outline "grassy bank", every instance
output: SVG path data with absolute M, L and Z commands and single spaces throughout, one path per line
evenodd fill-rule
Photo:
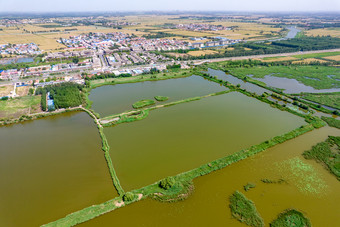
M 68 112 L 79 111 L 83 111 L 83 109 L 78 107 L 76 108 L 74 108 L 64 109 L 52 112 L 42 112 L 34 114 L 28 115 L 23 115 L 18 118 L 2 120 L 2 122 L 0 119 L 0 126 L 8 125 L 13 124 L 20 123 L 26 121 L 34 120 L 46 117 L 57 115 Z
M 270 223 L 270 227 L 290 227 L 294 226 L 299 227 L 311 227 L 311 223 L 310 222 L 302 213 L 298 211 L 293 209 L 288 209 L 290 210 L 285 210 L 284 212 L 280 213 L 277 219 Z
M 326 141 L 319 143 L 316 145 L 312 147 L 312 149 L 304 152 L 303 155 L 306 159 L 313 159 L 323 164 L 330 172 L 336 176 L 339 181 L 340 181 L 340 137 L 336 137 L 330 136 L 329 137 Z
M 319 103 L 323 105 L 324 105 L 335 108 L 340 109 L 340 92 L 335 92 L 337 93 L 332 93 L 314 94 L 303 94 L 302 97 L 307 100 Z
M 167 80 L 168 79 L 180 78 L 187 77 L 193 75 L 192 70 L 190 69 L 179 69 L 177 70 L 172 70 L 166 73 L 162 73 L 139 75 L 133 76 L 131 77 L 113 78 L 102 79 L 90 81 L 90 86 L 92 89 L 98 87 L 108 85 L 120 84 L 129 83 L 135 83 L 147 81 Z
M 115 188 L 120 196 L 124 195 L 125 192 L 124 191 L 120 184 L 119 180 L 116 174 L 109 152 L 110 148 L 102 127 L 98 127 L 99 133 L 102 140 L 102 150 L 104 151 L 104 155 L 107 163 L 112 180 Z
M 237 220 L 246 224 L 253 227 L 262 227 L 264 226 L 264 222 L 262 218 L 257 211 L 255 205 L 252 201 L 248 199 L 241 193 L 237 191 L 235 193 L 230 196 L 230 203 L 229 208 L 230 206 L 232 216 L 237 219 Z
M 335 119 L 330 117 L 326 117 L 322 116 L 321 119 L 326 122 L 329 126 L 334 127 L 340 129 L 340 120 Z

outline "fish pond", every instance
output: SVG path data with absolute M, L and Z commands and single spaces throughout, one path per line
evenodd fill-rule
M 246 226 L 232 218 L 229 207 L 229 196 L 236 190 L 240 191 L 248 198 L 253 201 L 266 226 L 275 219 L 278 215 L 286 209 L 293 208 L 300 210 L 309 218 L 313 226 L 337 226 L 340 221 L 339 213 L 340 195 L 339 197 L 340 186 L 339 181 L 321 165 L 312 160 L 305 160 L 301 154 L 317 143 L 325 140 L 328 135 L 340 136 L 340 131 L 333 128 L 323 127 L 271 148 L 250 158 L 231 165 L 225 168 L 194 180 L 195 192 L 186 200 L 174 203 L 163 203 L 149 199 L 144 200 L 119 209 L 79 225 L 83 227 L 101 226 L 105 227 L 114 225 L 125 226 L 235 226 Z M 274 180 L 283 179 L 284 183 L 263 183 L 260 179 L 267 179 Z M 254 183 L 256 187 L 245 192 L 243 186 L 250 182 Z
M 1 195 L 0 202 L 0 226 L 12 227 L 21 226 L 39 226 L 63 217 L 70 213 L 91 205 L 101 203 L 117 196 L 111 180 L 107 166 L 101 147 L 101 141 L 96 126 L 91 118 L 85 113 L 68 113 L 4 127 L 0 127 L 0 142 L 1 146 L 0 159 L 0 191 Z
M 138 101 L 146 99 L 154 99 L 155 96 L 166 96 L 170 98 L 166 101 L 161 103 L 171 102 L 187 98 L 205 95 L 216 92 L 226 90 L 227 88 L 215 83 L 209 81 L 199 76 L 194 75 L 189 77 L 183 78 L 165 80 L 155 81 L 151 81 L 136 83 L 132 83 L 112 85 L 104 86 L 93 89 L 88 98 L 93 101 L 92 108 L 103 117 L 109 115 L 121 113 L 125 111 L 132 110 L 132 104 Z
M 304 119 L 283 111 L 273 108 L 266 104 L 237 92 L 232 92 L 227 94 L 205 98 L 200 100 L 151 111 L 147 118 L 137 122 L 122 124 L 113 127 L 109 127 L 104 130 L 110 146 L 110 154 L 121 184 L 125 190 L 136 189 L 150 184 L 167 176 L 177 174 L 189 170 L 216 159 L 220 158 L 262 142 L 275 136 L 283 134 L 305 124 Z

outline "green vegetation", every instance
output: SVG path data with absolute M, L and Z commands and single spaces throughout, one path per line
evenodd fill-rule
M 185 55 L 181 56 L 165 55 L 173 58 L 184 60 L 205 59 L 217 58 L 230 57 L 243 56 L 256 55 L 273 54 L 294 52 L 315 50 L 334 49 L 340 47 L 340 39 L 326 36 L 311 37 L 305 36 L 299 36 L 299 37 L 287 40 L 277 41 L 269 43 L 262 43 L 250 42 L 233 45 L 233 50 L 221 51 L 217 53 L 198 56 Z
M 23 97 L 19 97 L 10 99 L 0 100 L 0 119 L 4 120 L 6 119 L 18 117 L 22 115 L 26 115 L 32 113 L 40 112 L 40 100 L 41 100 L 40 96 L 25 96 Z
M 174 202 L 181 201 L 186 199 L 191 195 L 194 190 L 194 186 L 192 180 L 175 179 L 175 177 L 169 177 L 160 181 L 158 185 L 152 185 L 150 188 L 146 187 L 140 190 L 144 193 L 143 194 L 148 194 L 151 198 L 161 202 Z
M 114 186 L 116 189 L 119 195 L 124 195 L 125 193 L 125 192 L 121 186 L 118 178 L 115 171 L 109 152 L 110 148 L 105 135 L 102 127 L 98 125 L 98 128 L 100 136 L 102 140 L 102 150 L 104 151 L 104 155 L 107 163 Z
M 312 94 L 306 93 L 302 94 L 302 98 L 306 99 L 307 100 L 319 103 L 323 105 L 329 106 L 335 108 L 340 109 L 340 92 L 335 92 L 337 93 L 328 93 Z
M 73 107 L 80 106 L 84 101 L 84 97 L 82 93 L 83 86 L 78 84 L 72 83 L 63 83 L 54 85 L 48 86 L 43 87 L 45 88 L 37 88 L 36 93 L 34 94 L 38 95 L 40 94 L 45 97 L 47 92 L 50 92 L 50 96 L 54 101 L 55 107 L 56 109 Z M 44 108 L 43 104 L 43 100 L 42 103 L 42 108 Z
M 263 78 L 267 75 L 271 75 L 277 77 L 282 77 L 291 79 L 295 79 L 304 84 L 312 87 L 316 89 L 327 89 L 340 87 L 340 81 L 337 79 L 340 79 L 340 69 L 334 67 L 324 66 L 281 66 L 263 67 L 257 66 L 259 67 L 241 68 L 234 68 L 229 71 L 237 77 L 243 78 L 249 75 L 252 75 L 256 78 Z M 329 75 L 334 75 L 332 77 Z
M 281 179 L 276 180 L 266 179 L 262 179 L 260 180 L 264 183 L 271 184 L 281 184 L 287 181 L 285 181 L 285 180 L 281 178 Z
M 153 100 L 147 99 L 145 100 L 141 100 L 137 102 L 136 102 L 131 106 L 135 109 L 137 109 L 152 105 L 154 105 L 156 102 Z
M 326 117 L 322 116 L 321 119 L 326 122 L 329 126 L 334 127 L 340 129 L 340 120 L 335 119 L 330 117 Z
M 324 164 L 327 169 L 333 174 L 336 176 L 339 181 L 340 181 L 340 137 L 337 137 L 329 136 L 329 138 L 324 142 L 319 143 L 316 145 L 312 147 L 312 149 L 304 152 L 303 155 L 306 159 L 313 159 Z
M 41 93 L 41 109 L 44 111 L 48 110 L 47 109 L 47 97 L 46 90 L 43 90 Z
M 134 200 L 135 198 L 136 200 L 137 195 L 131 192 L 128 192 L 124 194 L 122 198 L 124 202 L 130 202 Z
M 89 81 L 89 87 L 94 88 L 106 85 L 110 85 L 128 83 L 134 83 L 146 81 L 153 81 L 170 79 L 177 78 L 181 78 L 190 76 L 193 74 L 191 69 L 171 69 L 167 71 L 169 72 L 164 73 L 160 72 L 159 73 L 151 74 L 139 75 L 131 77 L 127 77 L 109 78 L 105 79 L 93 80 Z
M 264 226 L 264 222 L 262 218 L 257 211 L 255 205 L 252 201 L 248 199 L 241 193 L 237 191 L 235 193 L 230 196 L 230 207 L 232 215 L 235 218 L 241 222 L 243 222 L 248 225 L 251 226 L 256 227 L 260 227 Z
M 246 183 L 248 184 L 244 186 L 244 190 L 247 191 L 251 189 L 251 188 L 255 188 L 256 186 L 256 184 L 252 183 Z
M 270 227 L 293 227 L 291 226 L 298 227 L 311 227 L 311 223 L 310 222 L 302 213 L 298 211 L 293 209 L 288 209 L 290 210 L 285 210 L 285 211 L 279 214 L 278 218 L 271 223 L 270 222 Z
M 164 189 L 167 190 L 171 188 L 176 182 L 174 178 L 172 177 L 168 177 L 164 179 L 160 181 L 160 182 L 159 186 Z
M 101 119 L 102 125 L 105 127 L 116 125 L 123 123 L 130 123 L 132 122 L 141 120 L 145 118 L 149 115 L 149 109 L 145 109 L 143 110 L 137 111 L 119 114 L 120 115 L 109 116 L 105 118 Z M 118 120 L 115 120 L 116 119 Z
M 311 58 L 321 58 L 325 57 L 332 56 L 340 55 L 340 52 L 326 52 L 324 53 L 318 53 L 312 54 L 296 55 L 295 55 L 291 57 L 300 58 L 304 58 L 302 59 Z
M 155 96 L 155 98 L 154 96 L 155 100 L 160 101 L 158 102 L 166 101 L 170 98 L 169 97 L 163 96 Z

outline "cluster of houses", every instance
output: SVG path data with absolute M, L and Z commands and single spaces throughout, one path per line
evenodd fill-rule
M 15 54 L 20 55 L 30 55 L 41 54 L 41 51 L 38 46 L 34 43 L 29 43 L 25 44 L 1 44 L 0 47 L 0 54 L 3 55 Z
M 215 37 L 214 36 L 213 41 L 201 42 L 194 42 L 189 44 L 190 47 L 194 49 L 201 48 L 215 47 L 222 46 L 226 46 L 238 43 L 242 41 L 243 40 L 238 40 L 230 39 L 223 37 Z M 205 40 L 203 39 L 202 39 L 200 40 Z
M 95 50 L 103 50 L 107 52 L 112 51 L 134 51 L 138 52 L 149 51 L 166 51 L 182 49 L 189 49 L 187 43 L 180 40 L 160 39 L 147 39 L 143 37 L 138 37 L 136 36 L 118 32 L 113 33 L 91 33 L 84 35 L 72 36 L 68 39 L 63 38 L 58 40 L 58 42 L 63 44 L 70 48 L 83 48 Z
M 180 29 L 194 31 L 216 31 L 227 30 L 231 30 L 231 28 L 229 27 L 224 26 L 220 25 L 208 24 L 195 24 L 191 23 L 189 24 L 177 24 L 175 27 L 178 29 Z

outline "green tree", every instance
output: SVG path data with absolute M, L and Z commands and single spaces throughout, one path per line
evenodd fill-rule
M 164 179 L 160 181 L 160 182 L 159 186 L 164 189 L 167 190 L 174 186 L 174 185 L 176 182 L 174 178 L 172 177 L 168 177 Z

